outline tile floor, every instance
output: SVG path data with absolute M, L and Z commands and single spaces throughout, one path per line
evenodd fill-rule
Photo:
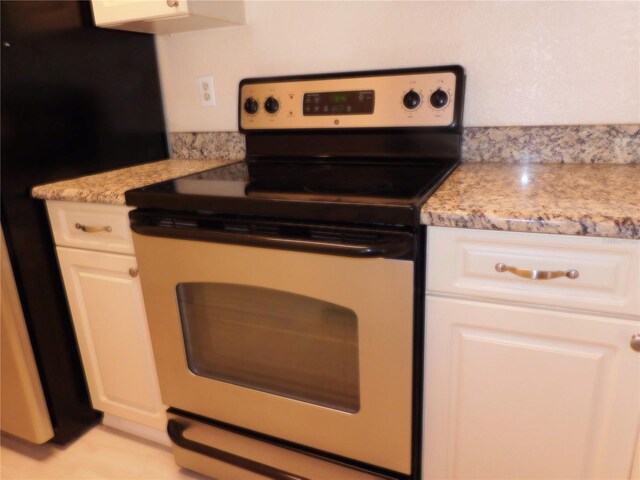
M 208 478 L 182 468 L 175 464 L 170 448 L 159 444 L 138 438 L 103 425 L 95 427 L 73 443 L 65 447 L 49 444 L 38 446 L 4 434 L 0 438 L 0 479 L 5 480 L 22 479 L 26 480 L 81 479 L 87 480 L 136 479 L 162 480 L 167 479 L 204 480 Z

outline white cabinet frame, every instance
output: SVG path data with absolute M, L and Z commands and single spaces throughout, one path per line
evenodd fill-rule
M 628 479 L 638 475 L 638 433 L 640 429 L 640 353 L 630 347 L 631 336 L 640 333 L 640 287 L 640 241 L 428 227 L 426 320 L 425 389 L 423 479 Z M 524 269 L 562 270 L 575 267 L 581 271 L 581 282 L 566 278 L 535 280 L 497 271 L 494 264 L 505 261 Z

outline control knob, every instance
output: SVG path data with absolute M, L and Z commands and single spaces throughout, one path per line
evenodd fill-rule
M 438 89 L 432 93 L 430 97 L 430 103 L 433 107 L 437 109 L 442 108 L 447 105 L 449 99 L 449 95 L 444 91 L 440 89 Z
M 256 114 L 259 108 L 259 104 L 257 100 L 256 100 L 252 97 L 248 97 L 245 102 L 244 105 L 244 110 L 249 114 Z
M 409 110 L 414 110 L 420 106 L 421 102 L 421 97 L 418 93 L 413 90 L 411 90 L 405 94 L 403 98 L 403 106 Z
M 267 112 L 271 114 L 275 114 L 279 109 L 279 101 L 275 98 L 272 95 L 265 100 L 264 107 Z

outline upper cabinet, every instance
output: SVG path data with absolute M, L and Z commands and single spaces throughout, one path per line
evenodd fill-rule
M 92 0 L 92 5 L 95 24 L 100 27 L 111 28 L 145 33 L 160 34 L 183 32 L 245 24 L 244 2 L 240 0 L 228 1 L 190 0 Z

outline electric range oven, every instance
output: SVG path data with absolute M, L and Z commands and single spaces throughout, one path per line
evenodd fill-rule
M 464 75 L 461 66 L 242 80 L 239 90 L 239 128 L 246 135 L 247 161 L 127 192 L 127 203 L 138 208 L 129 214 L 163 400 L 169 407 L 168 429 L 178 464 L 219 479 L 324 479 L 419 478 L 420 467 L 425 229 L 418 224 L 421 205 L 456 166 L 460 153 Z

